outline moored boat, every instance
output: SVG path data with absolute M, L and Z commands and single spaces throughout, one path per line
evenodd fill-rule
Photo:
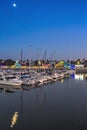
M 13 75 L 4 75 L 1 71 L 0 76 L 0 85 L 9 85 L 18 86 L 22 85 L 23 81 L 21 80 L 17 77 Z

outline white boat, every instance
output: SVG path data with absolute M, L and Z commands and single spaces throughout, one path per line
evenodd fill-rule
M 0 85 L 9 85 L 18 86 L 22 85 L 23 81 L 21 80 L 17 77 L 13 75 L 4 75 L 2 71 L 0 74 Z

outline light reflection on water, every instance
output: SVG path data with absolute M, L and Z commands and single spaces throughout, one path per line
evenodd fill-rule
M 83 80 L 87 78 L 87 74 L 72 74 L 71 77 L 72 79 L 79 80 Z
M 85 76 L 82 77 L 84 77 L 81 81 L 75 78 L 75 74 L 74 76 L 71 76 L 71 78 L 62 79 L 61 81 L 57 81 L 43 86 L 38 88 L 32 89 L 28 91 L 24 90 L 15 91 L 14 93 L 6 94 L 0 93 L 0 117 L 1 122 L 0 126 L 0 130 L 11 130 L 9 129 L 18 130 L 44 130 L 87 130 L 87 82 L 85 79 Z
M 18 112 L 15 112 L 12 117 L 11 122 L 10 128 L 11 126 L 11 128 L 15 126 L 14 125 L 17 123 L 18 117 Z

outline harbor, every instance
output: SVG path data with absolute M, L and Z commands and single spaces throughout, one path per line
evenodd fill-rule
M 77 69 L 62 67 L 64 68 L 43 68 L 37 67 L 39 68 L 16 68 L 14 69 L 10 68 L 6 68 L 0 69 L 0 97 L 1 107 L 0 111 L 3 123 L 0 125 L 0 129 L 5 129 L 3 130 L 12 129 L 17 130 L 21 129 L 22 130 L 26 129 L 39 130 L 53 130 L 59 129 L 63 130 L 67 129 L 76 130 L 84 127 L 87 128 L 87 124 L 86 126 L 85 123 L 87 120 L 87 116 L 83 117 L 87 114 L 87 110 L 83 108 L 85 107 L 83 106 L 87 107 L 86 99 L 87 87 L 86 89 L 87 83 L 87 73 L 77 73 Z M 5 122 L 5 126 L 3 122 Z M 79 69 L 82 70 L 82 68 Z M 6 117 L 8 118 L 3 118 Z M 73 123 L 73 128 L 72 126 Z
M 14 70 L 10 69 L 12 70 L 10 70 L 6 69 L 2 71 L 1 69 L 0 76 L 0 85 L 5 85 L 9 86 L 7 85 L 14 86 L 16 88 L 21 88 L 25 89 L 32 88 L 44 85 L 45 84 L 47 84 L 51 82 L 56 82 L 57 80 L 61 80 L 65 78 L 65 77 L 75 73 L 75 70 L 54 70 L 56 69 L 51 70 L 53 69 L 49 70 L 49 69 L 44 71 L 38 70 L 39 71 L 33 70 Z
M 87 108 L 86 110 L 87 104 L 86 100 L 87 98 L 87 82 L 86 75 L 82 74 L 72 74 L 70 75 L 64 76 L 64 78 L 60 80 L 59 79 L 49 83 L 47 83 L 37 87 L 29 87 L 29 89 L 24 89 L 22 88 L 18 89 L 12 86 L 2 85 L 4 89 L 0 89 L 0 101 L 1 105 L 0 114 L 2 118 L 0 128 L 5 130 L 9 129 L 20 130 L 18 129 L 25 130 L 23 129 L 42 130 L 53 130 L 59 129 L 63 130 L 67 129 L 76 130 L 81 128 L 85 128 L 83 129 L 86 130 L 87 126 L 85 123 L 87 120 Z M 7 88 L 8 87 L 7 91 L 5 88 Z M 73 123 L 73 128 L 72 126 Z
M 48 60 L 30 60 L 30 62 L 27 58 L 27 61 L 21 61 L 23 60 L 18 61 L 14 61 L 10 59 L 6 60 L 1 59 L 3 60 L 0 60 L 0 84 L 2 85 L 6 85 L 15 86 L 17 88 L 27 89 L 34 88 L 39 86 L 39 87 L 52 82 L 56 82 L 57 80 L 61 80 L 68 76 L 72 75 L 70 74 L 80 73 L 78 74 L 82 73 L 86 74 L 87 72 L 87 60 L 85 59 L 82 60 L 78 59 L 74 61 L 70 60 L 72 61 L 67 60 L 67 61 L 62 60 L 58 61 L 52 60 L 54 61 Z M 22 60 L 22 57 L 21 58 Z
M 0 130 L 87 130 L 87 0 L 1 0 L 0 3 Z

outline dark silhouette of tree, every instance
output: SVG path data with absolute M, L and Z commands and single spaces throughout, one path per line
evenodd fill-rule
M 15 61 L 11 59 L 6 59 L 8 60 L 4 60 L 6 61 L 4 62 L 6 66 L 10 66 L 15 64 Z
M 38 60 L 35 60 L 34 63 L 35 66 L 38 66 Z

